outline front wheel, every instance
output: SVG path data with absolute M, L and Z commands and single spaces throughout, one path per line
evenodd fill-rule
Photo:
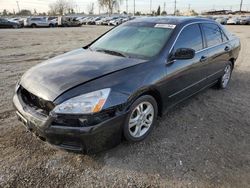
M 141 141 L 147 137 L 152 130 L 154 125 L 156 122 L 156 120 L 158 112 L 157 104 L 155 100 L 152 96 L 146 95 L 145 95 L 136 100 L 131 106 L 129 110 L 129 113 L 125 123 L 123 132 L 126 139 L 127 140 L 131 142 L 137 142 Z
M 18 25 L 13 25 L 13 28 L 16 29 L 18 28 Z
M 221 89 L 225 89 L 228 85 L 231 79 L 232 71 L 232 63 L 230 62 L 231 63 L 227 64 L 224 70 L 224 72 L 223 76 L 219 79 L 218 84 L 218 88 Z

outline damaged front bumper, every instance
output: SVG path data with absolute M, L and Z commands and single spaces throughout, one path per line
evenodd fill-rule
M 113 147 L 120 143 L 122 139 L 122 134 L 123 124 L 125 121 L 127 114 L 125 113 L 114 113 L 111 118 L 110 116 L 105 116 L 106 118 L 101 119 L 99 117 L 97 124 L 90 126 L 86 126 L 78 124 L 75 120 L 84 119 L 85 121 L 88 117 L 79 115 L 75 116 L 66 115 L 60 116 L 51 114 L 47 115 L 42 114 L 34 110 L 24 103 L 20 97 L 16 93 L 13 100 L 16 111 L 18 118 L 25 126 L 28 130 L 36 135 L 40 140 L 45 141 L 59 148 L 74 151 L 88 153 L 94 153 L 102 151 Z M 93 117 L 90 116 L 89 119 L 93 120 Z M 63 120 L 67 119 L 67 121 Z

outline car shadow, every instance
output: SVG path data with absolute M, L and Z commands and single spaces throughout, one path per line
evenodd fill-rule
M 199 93 L 176 106 L 160 119 L 157 125 L 150 136 L 142 142 L 133 144 L 124 142 L 115 148 L 105 152 L 95 155 L 96 159 L 103 161 L 104 164 L 127 170 L 137 171 L 141 173 L 155 173 L 164 178 L 169 178 L 182 179 L 189 178 L 196 181 L 203 181 L 210 184 L 215 185 L 222 182 L 227 183 L 233 182 L 241 184 L 236 178 L 239 172 L 246 174 L 247 167 L 242 166 L 242 162 L 247 161 L 247 155 L 250 151 L 245 140 L 249 132 L 250 116 L 246 112 L 250 106 L 250 100 L 248 94 L 250 90 L 250 74 L 241 72 L 235 71 L 229 87 L 224 90 L 220 90 L 213 88 L 207 89 Z

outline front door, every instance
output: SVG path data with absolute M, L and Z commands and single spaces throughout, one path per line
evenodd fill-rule
M 201 72 L 203 66 L 206 61 L 207 54 L 205 50 L 203 50 L 204 46 L 203 38 L 199 24 L 192 24 L 185 27 L 181 32 L 175 43 L 171 54 L 174 54 L 175 51 L 180 48 L 190 48 L 195 50 L 195 56 L 193 59 L 183 60 L 175 60 L 167 63 L 167 73 L 165 89 L 166 95 L 168 97 L 166 106 L 170 107 L 175 104 L 193 94 L 201 89 L 204 85 L 202 84 L 206 76 L 202 70 Z

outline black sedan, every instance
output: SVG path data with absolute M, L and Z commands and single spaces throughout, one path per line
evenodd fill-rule
M 89 152 L 95 152 L 115 146 L 124 138 L 131 142 L 141 141 L 147 137 L 152 130 L 158 116 L 162 115 L 171 107 L 200 91 L 213 85 L 223 89 L 227 87 L 240 49 L 240 40 L 230 33 L 223 27 L 215 21 L 201 18 L 171 17 L 158 17 L 136 19 L 116 27 L 83 48 L 75 50 L 48 60 L 28 70 L 17 84 L 13 100 L 19 120 L 40 139 L 58 147 L 69 150 Z
M 18 23 L 13 21 L 9 21 L 6 19 L 0 18 L 0 28 L 19 28 L 22 26 Z

